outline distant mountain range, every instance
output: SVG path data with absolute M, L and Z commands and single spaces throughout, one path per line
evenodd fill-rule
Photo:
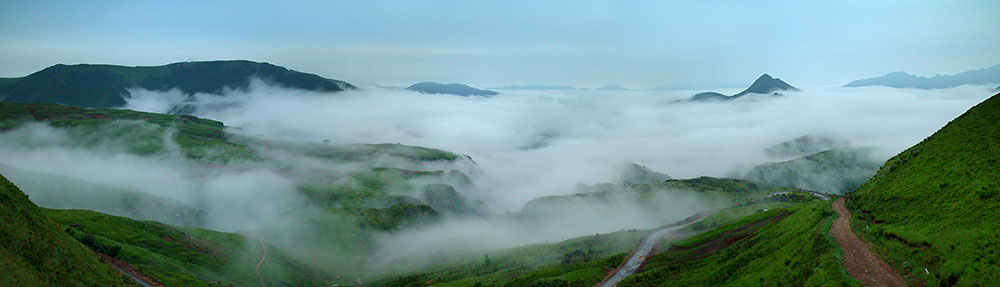
M 883 76 L 852 81 L 843 87 L 882 86 L 901 88 L 938 89 L 955 87 L 968 84 L 983 85 L 1000 83 L 1000 65 L 995 65 L 987 68 L 968 71 L 952 75 L 938 75 L 929 78 L 913 75 L 902 71 L 890 73 Z
M 411 85 L 405 89 L 429 94 L 448 94 L 462 96 L 488 96 L 497 95 L 498 92 L 490 90 L 483 90 L 471 87 L 467 85 L 455 83 L 444 84 L 433 82 L 422 82 Z
M 797 91 L 798 89 L 777 78 L 772 78 L 769 74 L 764 74 L 752 83 L 750 87 L 743 91 L 734 95 L 729 96 L 716 92 L 707 92 L 696 94 L 689 101 L 722 101 L 733 100 L 748 94 L 766 94 L 781 95 L 776 91 Z
M 224 88 L 237 89 L 244 89 L 248 87 L 253 76 L 283 87 L 315 91 L 332 92 L 356 88 L 352 85 L 342 81 L 324 78 L 318 75 L 293 71 L 273 64 L 239 60 L 229 61 L 183 62 L 159 66 L 128 66 L 84 64 L 72 65 L 58 64 L 21 78 L 0 78 L 0 99 L 7 102 L 44 103 L 56 103 L 81 107 L 120 107 L 125 105 L 127 98 L 131 96 L 127 89 L 134 88 L 163 91 L 177 89 L 188 95 L 199 93 L 220 93 Z

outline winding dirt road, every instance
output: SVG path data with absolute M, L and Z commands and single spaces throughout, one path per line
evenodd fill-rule
M 677 231 L 691 224 L 698 222 L 720 210 L 716 210 L 697 214 L 674 225 L 668 226 L 654 231 L 642 240 L 640 244 L 634 252 L 615 270 L 613 274 L 597 285 L 601 287 L 611 287 L 616 286 L 618 282 L 635 273 L 643 264 L 647 256 L 652 252 L 654 248 L 663 238 L 676 236 Z M 789 190 L 787 191 L 780 191 L 769 194 L 768 197 L 784 194 L 795 193 L 803 193 L 814 196 L 825 201 L 831 199 L 828 195 L 816 192 L 796 190 Z
M 663 238 L 677 236 L 677 231 L 692 224 L 699 222 L 712 214 L 716 213 L 717 210 L 697 214 L 676 224 L 653 231 L 651 234 L 644 238 L 634 252 L 614 271 L 613 275 L 609 276 L 597 286 L 604 287 L 609 287 L 616 286 L 618 282 L 635 273 L 643 264 L 645 260 Z
M 866 286 L 906 286 L 903 278 L 888 265 L 879 258 L 870 250 L 870 246 L 861 240 L 852 230 L 850 226 L 850 221 L 851 213 L 844 207 L 845 198 L 840 198 L 833 203 L 833 209 L 839 214 L 837 219 L 833 223 L 830 233 L 843 251 L 843 260 L 841 264 L 847 269 L 849 275 L 859 280 Z
M 261 266 L 265 261 L 266 260 L 268 251 L 266 245 L 262 242 L 264 241 L 259 240 L 260 245 L 263 249 L 263 255 L 257 264 L 256 263 L 255 271 L 259 278 L 262 287 L 266 287 L 265 282 L 260 272 L 260 268 Z
M 159 282 L 154 279 L 143 274 L 125 262 L 109 256 L 103 253 L 95 252 L 99 257 L 116 269 L 144 287 L 165 287 L 165 285 Z

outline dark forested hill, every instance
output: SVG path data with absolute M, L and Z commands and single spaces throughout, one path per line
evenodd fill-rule
M 225 88 L 244 89 L 249 86 L 251 78 L 256 77 L 273 84 L 291 88 L 329 92 L 355 88 L 346 82 L 324 78 L 315 74 L 303 73 L 267 63 L 237 60 L 230 61 L 186 62 L 176 63 L 160 66 L 142 66 L 134 67 L 111 65 L 96 65 L 88 64 L 68 65 L 58 64 L 21 78 L 0 79 L 0 98 L 7 102 L 56 103 L 81 107 L 119 107 L 125 105 L 125 99 L 131 95 L 126 89 L 135 88 L 164 91 L 177 88 L 185 94 L 221 92 Z

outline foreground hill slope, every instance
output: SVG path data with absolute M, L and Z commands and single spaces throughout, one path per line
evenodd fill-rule
M 41 209 L 33 204 L 26 195 L 4 177 L 0 176 L 0 222 L 0 269 L 0 286 L 137 286 L 133 281 L 103 262 L 86 247 L 65 233 L 57 223 L 43 214 Z
M 851 194 L 846 206 L 857 216 L 854 228 L 863 237 L 871 241 L 876 251 L 889 257 L 891 263 L 910 284 L 945 285 L 990 285 L 1000 282 L 1000 229 L 1000 93 L 972 108 L 923 141 L 887 161 L 873 178 Z
M 618 286 L 846 286 L 856 284 L 839 265 L 840 250 L 828 234 L 834 214 L 828 201 L 815 200 L 801 206 L 769 210 L 748 216 L 685 240 L 670 243 L 670 248 L 661 254 L 650 256 L 641 271 L 620 282 Z
M 56 103 L 81 107 L 122 107 L 130 94 L 126 89 L 135 88 L 164 91 L 176 88 L 185 94 L 204 93 L 220 93 L 224 88 L 237 89 L 244 89 L 248 87 L 252 77 L 257 77 L 271 83 L 289 88 L 329 92 L 355 88 L 346 82 L 324 78 L 315 74 L 303 73 L 267 63 L 240 60 L 230 61 L 182 62 L 159 66 L 128 66 L 81 64 L 75 65 L 55 65 L 21 78 L 0 80 L 0 99 L 9 102 Z
M 116 259 L 121 260 L 145 275 L 168 286 L 251 286 L 265 283 L 269 286 L 324 286 L 331 278 L 318 268 L 291 258 L 273 246 L 240 234 L 219 232 L 191 227 L 171 226 L 152 221 L 140 221 L 84 210 L 48 210 L 44 213 L 67 228 L 79 240 L 90 237 L 98 248 L 117 249 Z

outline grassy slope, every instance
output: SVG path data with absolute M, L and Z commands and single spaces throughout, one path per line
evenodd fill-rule
M 503 250 L 488 252 L 482 257 L 466 258 L 443 262 L 434 267 L 409 275 L 397 275 L 376 280 L 374 286 L 424 286 L 426 282 L 433 282 L 437 286 L 470 286 L 477 283 L 490 285 L 525 286 L 539 282 L 558 280 L 583 283 L 588 286 L 594 284 L 594 278 L 603 277 L 607 270 L 615 268 L 638 242 L 649 233 L 649 230 L 633 230 L 605 234 L 586 236 L 551 244 L 535 244 Z M 486 262 L 487 256 L 491 261 Z
M 78 65 L 55 65 L 22 78 L 0 81 L 0 95 L 5 96 L 8 102 L 58 103 L 81 107 L 117 107 L 125 104 L 123 96 L 129 96 L 128 88 L 139 87 L 152 90 L 167 90 L 176 88 L 187 94 L 200 93 L 218 93 L 227 87 L 236 89 L 245 88 L 249 85 L 250 77 L 255 76 L 285 87 L 319 91 L 338 91 L 354 87 L 344 82 L 323 78 L 313 74 L 301 73 L 270 64 L 247 61 L 212 61 L 208 62 L 184 62 L 158 66 L 136 67 L 82 64 Z
M 230 142 L 221 122 L 189 116 L 168 115 L 116 109 L 88 109 L 52 104 L 32 104 L 0 103 L 0 130 L 14 129 L 30 122 L 45 122 L 55 127 L 71 128 L 72 133 L 79 139 L 84 146 L 109 139 L 113 139 L 125 143 L 127 152 L 144 155 L 162 152 L 168 147 L 162 136 L 171 129 L 177 129 L 174 139 L 186 156 L 193 158 L 205 158 L 223 160 L 234 158 L 253 158 L 253 152 L 247 146 Z
M 842 194 L 853 190 L 868 180 L 876 171 L 881 163 L 871 158 L 872 148 L 845 147 L 831 149 L 790 160 L 781 162 L 769 163 L 757 166 L 750 170 L 743 179 L 761 182 L 775 186 L 785 186 L 802 188 L 830 194 Z
M 59 225 L 42 213 L 41 209 L 36 206 L 12 183 L 0 176 L 0 242 L 0 286 L 137 286 L 134 282 L 107 264 L 103 262 L 86 247 L 70 237 Z
M 622 184 L 599 184 L 592 186 L 582 186 L 577 194 L 539 197 L 528 202 L 521 211 L 525 213 L 531 213 L 537 210 L 544 210 L 552 206 L 570 202 L 583 200 L 597 202 L 602 202 L 616 193 L 630 192 L 638 195 L 637 199 L 642 199 L 656 192 L 667 192 L 690 191 L 709 198 L 727 199 L 733 201 L 747 202 L 766 193 L 776 189 L 768 185 L 755 182 L 735 179 L 704 177 L 689 179 L 670 179 L 662 182 L 637 184 L 626 183 Z
M 73 231 L 74 237 L 81 238 L 89 234 L 94 236 L 99 246 L 121 246 L 121 251 L 116 257 L 132 266 L 141 272 L 169 286 L 214 286 L 229 285 L 248 286 L 260 284 L 254 268 L 263 253 L 259 242 L 238 234 L 218 232 L 190 227 L 176 227 L 149 221 L 138 221 L 85 210 L 46 210 L 46 214 Z M 261 273 L 268 285 L 321 286 L 328 278 L 315 269 L 287 257 L 271 246 L 268 251 L 267 261 L 261 266 Z
M 1000 95 L 995 95 L 954 120 L 925 140 L 890 159 L 871 180 L 852 193 L 846 205 L 855 216 L 854 228 L 859 235 L 873 243 L 876 251 L 889 257 L 888 262 L 896 268 L 910 284 L 922 282 L 928 285 L 987 285 L 1000 283 L 1000 180 Z
M 370 251 L 370 233 L 390 231 L 436 219 L 437 212 L 409 197 L 391 194 L 390 188 L 401 187 L 419 188 L 422 183 L 435 182 L 440 176 L 468 180 L 460 171 L 414 171 L 378 166 L 387 163 L 402 163 L 417 167 L 428 162 L 444 167 L 450 162 L 464 159 L 453 153 L 441 150 L 395 144 L 369 144 L 329 145 L 317 143 L 294 143 L 226 134 L 222 123 L 188 116 L 164 115 L 112 109 L 82 108 L 50 104 L 0 103 L 0 131 L 9 132 L 35 122 L 42 122 L 61 129 L 69 135 L 69 146 L 100 149 L 113 154 L 157 155 L 174 156 L 166 150 L 170 139 L 163 135 L 174 136 L 182 154 L 198 166 L 223 167 L 230 164 L 266 168 L 287 173 L 296 181 L 297 189 L 323 210 L 302 210 L 315 226 L 323 226 L 324 232 L 312 243 L 337 242 L 329 247 L 336 251 L 351 250 L 356 254 Z M 101 196 L 112 194 L 122 200 L 101 205 L 104 211 L 122 215 L 137 206 L 148 206 L 139 212 L 166 214 L 156 208 L 171 206 L 166 202 L 127 190 L 116 190 L 91 184 L 71 184 L 78 179 L 64 180 L 56 178 L 43 184 L 36 184 L 36 188 L 50 188 L 62 182 L 71 187 L 53 192 L 83 191 L 73 195 L 87 203 L 88 195 Z M 298 166 L 256 154 L 259 149 L 300 155 L 335 164 L 344 164 L 358 168 L 344 172 Z M 197 222 L 199 210 L 191 210 L 189 218 L 173 217 L 170 222 Z M 32 145 L 37 143 L 26 142 L 6 144 Z M 52 191 L 35 191 L 52 196 Z M 83 206 L 59 206 L 63 208 L 79 208 Z M 149 217 L 134 213 L 127 216 Z M 373 202 L 390 203 L 373 206 Z M 34 180 L 46 176 L 40 173 Z M 146 204 L 153 199 L 154 205 Z
M 667 252 L 649 258 L 643 270 L 621 282 L 618 286 L 720 286 L 729 285 L 740 286 L 751 285 L 818 286 L 842 286 L 854 284 L 839 264 L 840 256 L 839 250 L 828 232 L 835 214 L 827 201 L 814 201 L 801 206 L 785 209 L 774 209 L 749 216 L 737 221 L 674 244 L 687 249 Z M 725 241 L 728 235 L 743 233 L 747 237 L 728 246 L 715 251 L 706 257 L 698 252 L 702 248 Z M 783 220 L 766 224 L 755 231 L 751 229 L 737 231 L 739 227 L 773 218 L 787 213 Z
M 607 274 L 621 263 L 628 254 L 651 230 L 632 230 L 599 235 L 580 237 L 553 244 L 537 244 L 486 253 L 491 259 L 491 264 L 486 264 L 484 258 L 475 258 L 444 262 L 435 267 L 407 275 L 394 275 L 375 281 L 374 286 L 423 286 L 428 282 L 433 282 L 435 286 L 472 286 L 478 283 L 487 286 L 590 286 L 604 279 Z M 681 230 L 685 234 L 695 234 L 721 226 L 767 209 L 791 208 L 815 201 L 815 196 L 792 194 L 791 195 L 762 198 L 750 203 L 725 209 Z M 671 245 L 671 240 L 665 240 L 659 248 L 663 250 Z

